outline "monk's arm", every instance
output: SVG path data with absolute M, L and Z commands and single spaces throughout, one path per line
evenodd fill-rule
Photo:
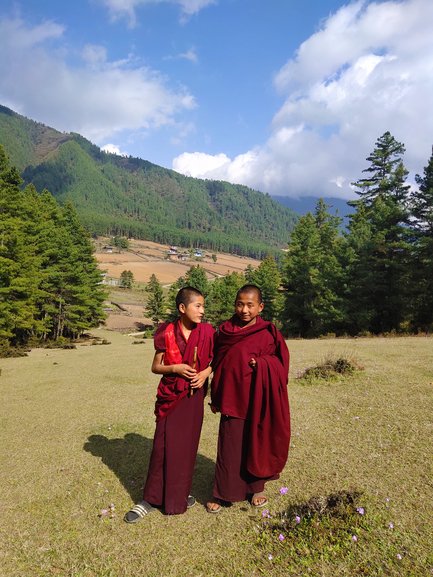
M 197 375 L 197 371 L 189 365 L 184 363 L 168 365 L 163 365 L 164 355 L 164 351 L 156 351 L 152 362 L 151 371 L 156 374 L 165 375 L 174 373 L 179 375 L 187 379 L 190 379 Z

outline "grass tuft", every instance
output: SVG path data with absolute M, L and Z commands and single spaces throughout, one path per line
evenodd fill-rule
M 387 574 L 385 567 L 392 573 L 392 567 L 398 573 L 406 564 L 410 565 L 404 545 L 400 541 L 398 531 L 394 532 L 394 525 L 389 520 L 389 512 L 386 506 L 373 504 L 374 500 L 365 498 L 362 491 L 352 489 L 313 497 L 307 501 L 290 505 L 274 515 L 268 509 L 262 512 L 261 524 L 256 525 L 256 541 L 259 552 L 258 562 L 264 572 L 270 561 L 274 568 L 284 563 L 284 569 L 292 576 L 315 574 L 325 568 L 338 574 L 338 567 L 344 558 L 344 571 L 350 571 L 350 575 L 364 575 L 369 576 Z M 377 566 L 367 552 L 373 540 L 381 551 L 382 558 Z
M 342 378 L 340 377 L 351 376 L 359 371 L 364 370 L 363 366 L 355 359 L 351 357 L 338 356 L 335 358 L 329 356 L 322 362 L 306 369 L 296 378 L 306 383 L 311 384 L 315 382 L 324 380 L 329 381 L 335 381 Z

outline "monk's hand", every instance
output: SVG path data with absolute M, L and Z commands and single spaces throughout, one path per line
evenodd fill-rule
M 203 387 L 204 384 L 208 376 L 208 371 L 206 370 L 204 371 L 198 372 L 191 380 L 190 385 L 192 389 L 197 389 Z
M 174 365 L 174 372 L 179 375 L 186 379 L 192 379 L 197 375 L 197 371 L 187 364 L 182 363 L 180 364 Z
M 255 358 L 251 358 L 248 364 L 254 369 L 256 369 L 257 364 L 257 360 Z

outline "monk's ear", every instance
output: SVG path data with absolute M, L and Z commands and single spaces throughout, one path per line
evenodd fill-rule
M 178 309 L 181 314 L 184 314 L 186 310 L 185 304 L 184 303 L 180 303 Z
M 259 312 L 262 312 L 264 308 L 264 304 L 262 301 L 259 306 Z

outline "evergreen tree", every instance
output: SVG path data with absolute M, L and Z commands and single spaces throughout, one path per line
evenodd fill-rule
M 360 199 L 350 203 L 363 212 L 371 230 L 371 238 L 368 246 L 362 247 L 354 259 L 358 270 L 366 270 L 369 266 L 368 283 L 364 285 L 370 300 L 371 313 L 370 332 L 379 333 L 400 329 L 407 316 L 408 280 L 410 254 L 409 235 L 409 186 L 404 183 L 407 173 L 402 161 L 404 146 L 396 141 L 388 131 L 376 141 L 376 148 L 368 158 L 370 166 L 363 171 L 368 173 L 370 177 L 354 182 Z M 353 301 L 354 297 L 349 288 L 348 299 Z M 353 286 L 359 291 L 360 285 L 354 282 Z
M 401 211 L 401 218 L 405 217 L 404 206 L 408 198 L 409 185 L 404 184 L 408 173 L 403 164 L 402 160 L 405 150 L 404 145 L 395 140 L 395 139 L 388 130 L 382 136 L 377 139 L 375 148 L 371 154 L 366 159 L 370 164 L 363 172 L 368 174 L 367 178 L 362 178 L 351 184 L 358 189 L 357 193 L 366 206 L 370 206 L 377 197 L 392 198 L 399 207 Z M 348 203 L 356 205 L 357 201 Z
M 285 308 L 282 316 L 285 329 L 288 333 L 305 337 L 319 336 L 330 331 L 336 331 L 343 324 L 343 312 L 342 293 L 344 285 L 342 263 L 342 240 L 339 235 L 340 218 L 329 214 L 324 201 L 318 200 L 315 215 L 308 213 L 301 217 L 291 236 L 285 263 Z
M 31 184 L 21 191 L 19 177 L 15 169 L 10 167 L 4 151 L 0 148 L 0 336 L 12 344 L 25 344 L 31 337 L 56 339 L 61 336 L 77 336 L 87 329 L 98 324 L 104 317 L 102 305 L 105 295 L 101 283 L 101 275 L 93 256 L 90 239 L 80 224 L 72 207 L 60 208 L 48 192 L 39 195 Z
M 13 345 L 25 344 L 37 325 L 35 318 L 37 310 L 35 299 L 38 292 L 40 261 L 36 254 L 34 245 L 35 225 L 32 209 L 33 204 L 27 204 L 24 192 L 20 190 L 21 179 L 15 168 L 11 166 L 4 150 L 0 145 L 0 339 Z
M 209 294 L 206 300 L 205 307 L 206 319 L 216 327 L 225 320 L 232 317 L 234 313 L 234 305 L 236 294 L 239 288 L 245 284 L 246 280 L 245 276 L 241 273 L 233 272 L 221 277 L 214 279 L 210 286 Z
M 193 287 L 197 289 L 206 297 L 209 291 L 209 282 L 207 278 L 205 269 L 199 265 L 191 266 L 185 276 L 185 280 L 186 284 Z
M 370 289 L 376 281 L 375 274 L 370 262 L 374 247 L 372 228 L 367 216 L 367 210 L 364 204 L 359 204 L 356 213 L 350 216 L 350 220 L 346 236 L 346 248 L 344 258 L 345 268 L 349 277 L 345 293 L 345 326 L 348 333 L 353 335 L 370 332 L 375 312 L 375 307 L 370 295 Z
M 416 330 L 433 331 L 433 151 L 422 177 L 417 174 L 415 178 L 419 190 L 413 192 L 411 199 L 412 214 L 414 218 L 412 223 L 416 233 L 416 240 L 413 251 L 412 266 L 411 291 L 412 327 Z
M 282 279 L 276 261 L 272 256 L 267 256 L 256 269 L 248 267 L 245 271 L 245 277 L 248 279 L 247 282 L 257 285 L 261 289 L 265 306 L 261 315 L 265 320 L 269 320 L 274 322 L 278 319 L 281 312 L 282 304 L 282 294 L 280 291 Z
M 129 270 L 123 270 L 120 276 L 120 281 L 119 285 L 122 289 L 123 288 L 131 289 L 133 285 L 134 281 L 134 277 L 133 273 Z
M 155 328 L 159 323 L 162 318 L 164 318 L 165 308 L 165 301 L 163 293 L 163 289 L 155 274 L 152 274 L 148 282 L 145 287 L 145 290 L 148 296 L 145 312 L 148 317 L 151 318 Z
M 168 290 L 167 301 L 168 305 L 166 311 L 163 318 L 166 320 L 173 321 L 178 317 L 178 312 L 176 308 L 175 299 L 177 294 L 180 289 L 188 284 L 184 277 L 179 277 L 175 282 L 171 284 Z

